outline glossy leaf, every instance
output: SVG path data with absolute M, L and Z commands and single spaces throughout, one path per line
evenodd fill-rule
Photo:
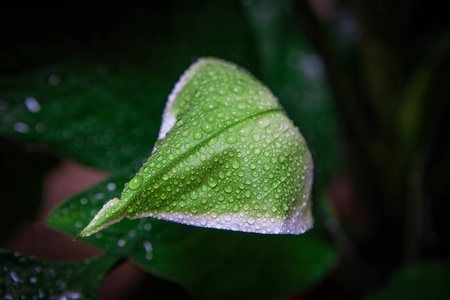
M 105 274 L 118 259 L 111 256 L 103 256 L 79 262 L 67 263 L 62 263 L 50 262 L 43 260 L 18 254 L 14 254 L 0 251 L 0 292 L 3 299 L 97 299 L 98 295 L 98 287 L 101 280 Z
M 155 140 L 159 127 L 160 113 L 150 109 L 145 117 L 138 107 L 139 100 L 152 94 L 155 98 L 165 86 L 151 73 L 136 69 L 129 71 L 130 65 L 126 63 L 120 63 L 111 58 L 105 60 L 93 62 L 87 59 L 71 61 L 26 75 L 8 77 L 0 83 L 0 96 L 2 108 L 0 112 L 0 132 L 19 139 L 29 141 L 38 141 L 46 146 L 64 153 L 82 163 L 112 172 L 123 172 L 127 174 L 134 171 L 131 167 L 149 154 L 140 144 L 145 144 L 145 137 Z M 125 78 L 134 82 L 134 88 L 130 88 Z M 146 126 L 138 126 L 147 118 Z M 123 102 L 124 96 L 130 102 Z M 164 104 L 159 104 L 162 111 Z M 155 89 L 155 85 L 159 85 L 159 89 Z M 153 105 L 158 106 L 157 100 Z
M 132 219 L 151 216 L 190 225 L 239 231 L 278 234 L 299 234 L 309 229 L 312 225 L 309 197 L 312 181 L 312 163 L 311 156 L 303 138 L 298 130 L 282 111 L 278 102 L 268 89 L 249 74 L 235 65 L 218 59 L 199 59 L 187 70 L 176 85 L 166 105 L 158 141 L 150 157 L 140 170 L 127 184 L 120 198 L 111 199 L 81 233 L 82 237 L 90 235 L 126 217 Z

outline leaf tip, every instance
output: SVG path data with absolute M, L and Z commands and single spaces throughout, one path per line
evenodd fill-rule
M 107 202 L 91 221 L 80 233 L 75 236 L 74 241 L 80 238 L 84 238 L 96 233 L 109 226 L 121 220 L 125 215 L 124 211 L 121 206 L 119 198 L 113 198 Z

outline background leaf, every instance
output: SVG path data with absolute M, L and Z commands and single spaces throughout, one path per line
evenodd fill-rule
M 0 252 L 0 261 L 2 268 L 0 271 L 0 294 L 6 299 L 63 299 L 97 299 L 99 283 L 107 271 L 118 259 L 113 256 L 103 256 L 79 262 L 67 263 L 60 263 L 50 262 L 30 257 L 4 252 Z
M 450 261 L 446 260 L 440 261 L 424 261 L 412 264 L 404 267 L 391 276 L 387 285 L 372 295 L 364 299 L 371 300 L 394 299 L 447 299 L 450 290 L 448 286 L 448 279 L 450 275 Z
M 337 257 L 333 248 L 321 239 L 314 230 L 300 236 L 284 235 L 264 235 L 200 228 L 149 218 L 133 220 L 125 219 L 83 241 L 104 249 L 109 253 L 133 259 L 155 275 L 181 283 L 197 295 L 205 299 L 225 299 L 238 294 L 247 299 L 269 299 L 281 294 L 291 293 L 315 283 L 331 265 L 335 264 Z M 109 191 L 107 186 L 122 186 L 128 179 L 117 179 L 112 178 L 74 197 L 53 211 L 47 221 L 49 226 L 68 233 L 74 236 L 85 226 L 103 205 L 105 200 L 120 195 L 120 190 Z

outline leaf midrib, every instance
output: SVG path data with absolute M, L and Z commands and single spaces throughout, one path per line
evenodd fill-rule
M 210 135 L 186 151 L 177 156 L 174 160 L 168 163 L 152 176 L 149 179 L 149 180 L 160 177 L 161 175 L 166 173 L 172 168 L 174 164 L 178 163 L 200 148 L 212 139 L 216 137 L 222 133 L 226 130 L 230 128 L 235 127 L 244 122 L 251 119 L 257 118 L 257 117 L 273 113 L 282 112 L 280 108 L 275 108 L 255 113 L 227 126 Z

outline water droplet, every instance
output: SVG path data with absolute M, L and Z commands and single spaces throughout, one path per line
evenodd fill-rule
M 248 137 L 253 129 L 253 127 L 249 124 L 245 124 L 247 125 L 244 125 L 237 129 L 238 134 L 244 137 Z
M 199 196 L 198 192 L 194 190 L 190 192 L 190 197 L 192 200 L 196 200 Z
M 240 166 L 240 165 L 239 161 L 235 160 L 234 162 L 233 160 L 232 166 L 234 169 L 238 169 Z
M 26 124 L 21 122 L 18 122 L 14 123 L 13 127 L 16 132 L 23 133 L 27 133 L 29 130 L 29 126 Z
M 200 132 L 195 132 L 193 136 L 195 140 L 200 140 L 203 136 L 204 135 Z
M 207 182 L 210 187 L 212 188 L 216 186 L 218 182 L 216 178 L 212 177 L 209 177 Z
M 124 239 L 120 239 L 117 244 L 118 244 L 119 247 L 121 247 L 125 246 L 126 242 Z
M 213 126 L 207 123 L 204 123 L 201 125 L 201 129 L 206 133 L 208 133 L 212 132 L 214 128 L 213 127 Z
M 116 189 L 116 185 L 113 183 L 111 182 L 107 184 L 107 189 L 110 191 L 114 191 Z
M 94 196 L 95 200 L 100 200 L 105 198 L 105 194 L 100 192 L 98 194 L 97 192 Z
M 131 190 L 135 190 L 139 188 L 141 185 L 143 181 L 143 177 L 139 175 L 136 175 L 129 181 L 128 186 Z
M 37 100 L 33 97 L 27 97 L 25 100 L 25 105 L 30 112 L 35 113 L 39 112 L 41 109 L 41 107 Z
M 231 193 L 232 191 L 232 187 L 229 185 L 225 187 L 224 190 L 226 193 Z
M 143 244 L 143 248 L 144 247 L 146 252 L 150 252 L 154 249 L 153 248 L 150 242 L 149 241 L 145 241 Z
M 242 87 L 238 86 L 233 86 L 232 88 L 231 86 L 231 91 L 234 93 L 238 95 L 241 95 L 243 93 L 244 89 Z
M 196 157 L 197 156 L 196 153 L 193 153 L 187 157 L 186 160 L 187 162 L 191 162 L 194 161 L 194 160 Z
M 17 274 L 13 271 L 11 271 L 10 276 L 12 280 L 16 283 L 20 283 L 21 281 Z
M 247 218 L 247 223 L 250 225 L 254 225 L 256 221 L 254 218 L 250 217 L 251 218 Z
M 203 106 L 203 109 L 205 112 L 210 111 L 214 109 L 215 109 L 215 108 L 214 104 L 210 103 L 206 104 Z
M 262 118 L 256 121 L 256 125 L 260 128 L 265 128 L 270 125 L 270 120 L 266 118 Z
M 253 141 L 258 142 L 260 139 L 260 135 L 258 134 L 253 134 L 252 137 Z
M 230 135 L 226 137 L 226 139 L 225 137 L 226 143 L 231 144 L 235 144 L 237 142 L 237 138 L 233 135 Z
M 67 300 L 78 300 L 83 298 L 81 294 L 76 292 L 68 291 L 66 291 L 61 294 L 57 296 L 50 297 L 50 299 Z M 61 281 L 61 285 L 60 288 L 64 288 L 65 287 L 65 283 L 64 286 Z

